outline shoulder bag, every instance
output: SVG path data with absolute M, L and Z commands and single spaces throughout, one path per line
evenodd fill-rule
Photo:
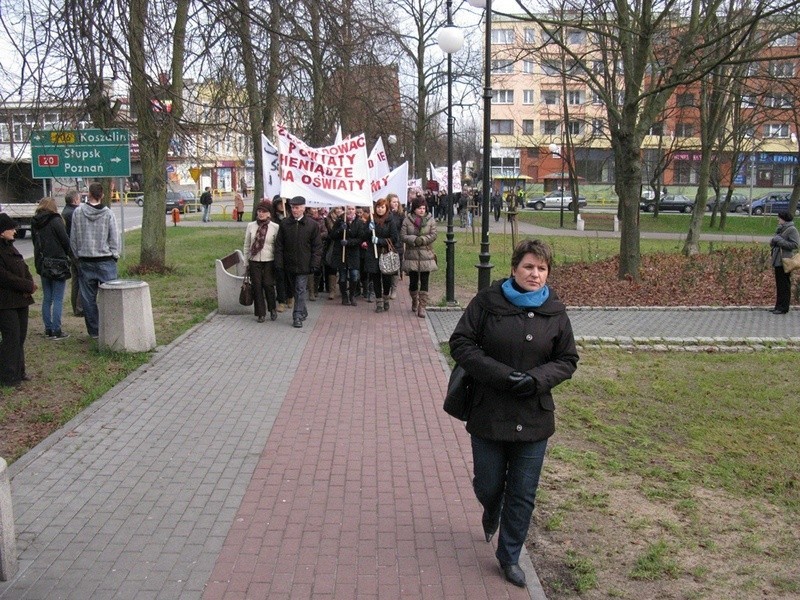
M 388 250 L 380 255 L 379 260 L 379 268 L 382 274 L 387 275 L 392 275 L 396 273 L 400 270 L 400 259 L 399 255 L 395 250 L 391 240 L 387 238 Z
M 788 258 L 783 258 L 782 260 L 783 268 L 785 273 L 790 273 L 796 269 L 800 269 L 800 252 L 796 252 L 795 254 Z
M 249 306 L 254 303 L 254 299 L 252 287 L 249 275 L 249 273 L 244 276 L 244 277 L 240 292 L 239 299 L 239 303 L 244 306 Z
M 456 364 L 451 373 L 445 398 L 443 408 L 446 413 L 462 421 L 468 421 L 473 406 L 475 382 L 473 378 L 460 365 Z M 481 346 L 486 317 L 485 311 L 481 316 L 477 339 L 477 345 Z
M 69 279 L 71 277 L 70 262 L 68 258 L 52 258 L 46 257 L 42 259 L 42 270 L 41 275 L 48 279 L 62 281 Z

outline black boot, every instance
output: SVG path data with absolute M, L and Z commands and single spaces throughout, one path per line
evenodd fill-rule
M 341 299 L 342 305 L 346 306 L 350 304 L 348 297 L 348 288 L 347 283 L 339 283 L 339 287 L 341 295 Z

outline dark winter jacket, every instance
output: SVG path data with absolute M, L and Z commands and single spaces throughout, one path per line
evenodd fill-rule
M 322 256 L 322 243 L 318 225 L 314 220 L 305 216 L 298 220 L 291 216 L 283 220 L 280 224 L 275 246 L 275 266 L 291 274 L 309 274 L 316 271 L 320 268 Z
M 377 257 L 390 249 L 387 240 L 391 242 L 392 247 L 396 250 L 399 244 L 399 233 L 392 219 L 389 217 L 381 224 L 375 221 L 374 236 L 378 238 L 377 247 Z M 367 273 L 377 273 L 380 271 L 379 266 L 379 260 L 376 256 L 375 248 L 372 242 L 372 235 L 368 240 L 368 246 L 366 250 L 364 267 Z
M 47 258 L 68 258 L 70 253 L 70 243 L 65 224 L 61 215 L 47 211 L 37 211 L 32 220 L 32 239 L 34 247 L 34 261 L 36 272 L 42 274 L 42 259 Z
M 800 235 L 793 221 L 784 223 L 777 227 L 776 233 L 770 241 L 772 264 L 775 267 L 782 266 L 782 258 L 790 258 L 800 245 Z
M 360 248 L 361 244 L 370 238 L 370 232 L 367 224 L 357 217 L 346 228 L 344 216 L 341 216 L 336 222 L 328 238 L 332 240 L 333 245 L 331 253 L 331 267 L 337 270 L 344 268 L 351 270 L 360 268 Z M 346 238 L 347 242 L 345 249 L 345 262 L 342 261 L 342 249 L 341 240 Z
M 23 308 L 33 303 L 33 294 L 35 286 L 33 278 L 22 256 L 11 241 L 0 239 L 0 309 L 8 309 Z
M 78 205 L 67 204 L 62 211 L 61 215 L 64 220 L 67 233 L 69 236 L 71 229 L 72 215 Z
M 577 367 L 578 357 L 571 325 L 564 305 L 552 290 L 548 299 L 541 307 L 525 309 L 514 306 L 505 298 L 499 281 L 479 292 L 470 303 L 458 323 L 449 341 L 452 356 L 476 381 L 474 404 L 467 425 L 468 432 L 480 438 L 498 441 L 539 441 L 550 437 L 555 432 L 554 405 L 551 389 L 571 377 Z M 537 386 L 535 396 L 522 399 L 511 393 L 508 378 L 513 371 L 526 372 L 532 376 Z

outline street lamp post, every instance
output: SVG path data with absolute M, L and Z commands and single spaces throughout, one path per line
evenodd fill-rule
M 549 148 L 551 153 L 559 156 L 561 160 L 560 179 L 560 228 L 564 228 L 564 164 L 563 147 L 559 147 L 554 143 L 550 143 Z
M 447 153 L 448 175 L 446 252 L 446 301 L 449 306 L 455 304 L 455 272 L 455 262 L 454 249 L 455 243 L 453 227 L 453 127 L 454 120 L 452 113 L 452 54 L 459 51 L 462 47 L 464 41 L 463 34 L 459 28 L 453 26 L 452 19 L 452 0 L 447 0 L 446 4 L 447 18 L 447 25 L 438 32 L 438 45 L 447 55 Z
M 468 0 L 469 4 L 476 8 L 485 8 L 484 86 L 483 103 L 484 116 L 483 133 L 482 206 L 481 246 L 479 255 L 478 274 L 478 291 L 490 286 L 491 278 L 491 270 L 493 266 L 490 262 L 489 239 L 489 225 L 491 182 L 491 101 L 492 96 L 491 79 L 491 0 Z

